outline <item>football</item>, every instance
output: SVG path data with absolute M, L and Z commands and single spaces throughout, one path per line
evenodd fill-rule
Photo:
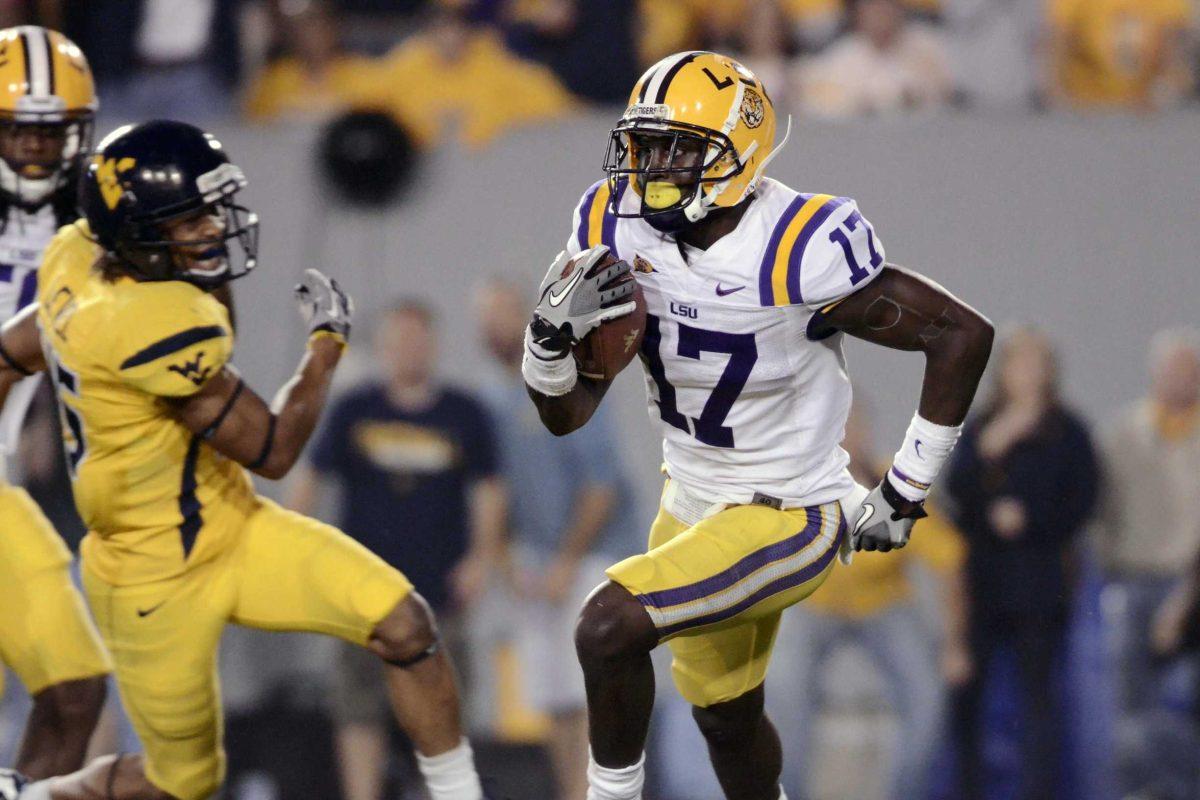
M 634 281 L 634 310 L 625 316 L 603 323 L 582 339 L 573 350 L 580 375 L 594 379 L 612 380 L 632 361 L 639 351 L 645 330 L 646 306 L 642 290 L 630 272 L 614 280 L 611 286 L 626 281 Z M 618 261 L 610 252 L 593 267 L 593 274 Z

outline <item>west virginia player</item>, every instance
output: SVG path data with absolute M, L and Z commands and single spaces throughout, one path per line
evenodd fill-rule
M 602 321 L 629 312 L 629 288 L 601 287 L 631 267 L 624 262 L 589 276 L 583 271 L 610 251 L 631 264 L 649 307 L 642 355 L 651 416 L 661 423 L 667 481 L 647 552 L 614 565 L 582 610 L 575 639 L 588 693 L 590 737 L 589 800 L 632 800 L 641 796 L 644 744 L 655 690 L 649 652 L 664 641 L 672 648 L 675 685 L 691 704 L 725 794 L 737 800 L 780 799 L 781 742 L 763 711 L 763 682 L 781 612 L 818 588 L 847 534 L 846 514 L 857 513 L 846 549 L 886 550 L 904 545 L 930 485 L 955 443 L 990 351 L 992 327 L 982 316 L 928 280 L 884 262 L 882 246 L 852 199 L 796 192 L 762 174 L 777 152 L 775 111 L 765 88 L 748 69 L 726 57 L 702 51 L 668 56 L 644 73 L 610 139 L 605 179 L 589 188 L 576 210 L 567 248 L 547 273 L 527 336 L 524 376 L 546 426 L 560 435 L 587 423 L 609 385 L 578 375 L 569 348 Z M 927 360 L 919 409 L 887 476 L 873 491 L 856 490 L 839 443 L 851 400 L 841 343 L 845 333 L 888 347 L 923 352 Z M 582 267 L 563 278 L 566 260 L 579 254 Z
M 14 670 L 34 699 L 16 766 L 30 776 L 42 778 L 79 769 L 104 699 L 106 674 L 112 667 L 68 573 L 71 556 L 49 521 L 24 490 L 5 482 L 5 458 L 14 453 L 21 424 L 39 382 L 32 377 L 13 388 L 0 416 L 0 582 L 5 596 L 0 605 L 0 659 Z M 59 33 L 33 25 L 0 30 L 0 322 L 35 300 L 39 264 L 45 247 L 59 226 L 75 219 L 75 199 L 81 158 L 90 146 L 96 100 L 90 68 L 81 50 Z
M 215 657 L 220 634 L 227 621 L 270 630 L 320 631 L 364 645 L 383 658 L 395 717 L 416 745 L 420 765 L 433 800 L 479 800 L 482 795 L 470 747 L 460 729 L 456 683 L 427 606 L 403 576 L 339 531 L 256 497 L 247 470 L 276 479 L 290 470 L 314 428 L 349 331 L 353 304 L 337 284 L 312 269 L 296 291 L 310 339 L 296 374 L 269 407 L 229 365 L 233 339 L 226 308 L 208 292 L 248 272 L 256 262 L 257 218 L 234 200 L 247 181 L 214 137 L 183 123 L 160 121 L 118 129 L 101 143 L 83 179 L 81 194 L 87 221 L 64 227 L 48 247 L 35 314 L 23 313 L 0 334 L 8 366 L 0 375 L 46 368 L 55 382 L 65 418 L 64 434 L 77 505 L 90 530 L 82 547 L 85 590 L 113 659 L 122 698 L 145 749 L 145 756 L 106 757 L 71 775 L 28 785 L 18 795 L 27 800 L 168 798 L 199 800 L 216 792 L 225 771 Z

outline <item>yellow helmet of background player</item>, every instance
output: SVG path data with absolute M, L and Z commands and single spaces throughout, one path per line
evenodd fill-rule
M 772 102 L 760 80 L 742 64 L 726 56 L 706 51 L 689 51 L 670 55 L 649 68 L 633 89 L 626 112 L 611 133 L 604 167 L 610 183 L 611 211 L 617 216 L 641 216 L 660 230 L 677 230 L 704 217 L 712 207 L 735 207 L 754 191 L 767 164 L 783 145 L 775 146 L 776 114 Z M 639 144 L 655 137 L 671 136 L 667 163 L 649 164 L 639 151 Z M 617 182 L 625 176 L 641 201 L 638 212 L 619 212 Z M 703 156 L 699 165 L 677 166 L 674 159 L 681 145 L 702 148 Z
M 8 201 L 27 207 L 37 207 L 51 201 L 56 191 L 72 184 L 82 158 L 90 148 L 94 117 L 98 106 L 91 69 L 81 49 L 59 32 L 32 25 L 0 29 L 0 191 Z M 49 136 L 57 153 L 45 162 L 22 159 L 16 141 L 22 135 Z

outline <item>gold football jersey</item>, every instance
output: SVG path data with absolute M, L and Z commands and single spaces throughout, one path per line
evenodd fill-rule
M 47 249 L 39 279 L 39 317 L 49 370 L 59 397 L 65 444 L 77 507 L 89 530 L 82 552 L 89 567 L 109 583 L 124 585 L 171 577 L 219 552 L 257 504 L 249 477 L 240 465 L 223 457 L 174 418 L 170 400 L 195 394 L 230 358 L 234 339 L 227 311 L 214 297 L 183 281 L 139 282 L 126 277 L 109 282 L 93 268 L 101 252 L 82 221 L 61 228 Z

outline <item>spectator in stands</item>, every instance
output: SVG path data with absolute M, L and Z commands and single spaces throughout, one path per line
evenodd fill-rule
M 637 19 L 636 0 L 513 0 L 506 5 L 505 22 L 508 44 L 517 54 L 548 66 L 569 90 L 581 98 L 598 103 L 625 104 L 629 89 L 639 76 L 635 38 Z
M 342 492 L 338 526 L 403 572 L 438 614 L 441 641 L 450 648 L 460 647 L 464 614 L 486 586 L 490 565 L 498 558 L 503 530 L 504 496 L 496 470 L 494 433 L 485 410 L 471 395 L 437 384 L 434 368 L 436 357 L 433 313 L 419 301 L 400 300 L 387 311 L 376 331 L 375 356 L 383 371 L 379 378 L 348 392 L 331 407 L 311 454 L 310 466 L 297 477 L 289 500 L 292 507 L 309 514 L 315 507 L 321 482 L 337 483 Z M 387 707 L 377 660 L 359 658 L 362 649 L 345 647 L 335 671 L 334 710 L 346 800 L 380 800 L 387 764 Z
M 1150 356 L 1150 394 L 1124 411 L 1105 442 L 1108 482 L 1100 529 L 1101 552 L 1108 574 L 1107 607 L 1115 613 L 1110 627 L 1115 638 L 1120 711 L 1126 716 L 1148 711 L 1158 704 L 1166 675 L 1155 661 L 1150 636 L 1154 614 L 1200 554 L 1200 331 L 1191 328 L 1161 331 L 1153 340 Z
M 955 520 L 968 541 L 969 640 L 974 674 L 956 696 L 956 740 L 960 746 L 964 797 L 982 798 L 986 774 L 982 750 L 981 710 L 994 654 L 1004 646 L 1015 651 L 1023 718 L 1021 800 L 1057 799 L 1061 737 L 1058 693 L 1052 691 L 1054 668 L 1064 650 L 1073 582 L 1073 550 L 1098 498 L 1100 473 L 1087 428 L 1076 414 L 1065 407 L 1059 393 L 1057 361 L 1049 341 L 1042 332 L 1024 326 L 1011 331 L 998 349 L 995 390 L 980 414 L 966 425 L 945 484 L 957 507 Z
M 943 0 L 942 17 L 957 93 L 963 104 L 973 108 L 1016 110 L 1028 108 L 1035 100 L 1038 82 L 1037 54 L 1044 34 L 1045 0 Z
M 471 24 L 469 11 L 445 0 L 430 13 L 429 27 L 402 42 L 385 60 L 379 96 L 369 101 L 391 111 L 422 145 L 433 146 L 452 135 L 455 123 L 459 140 L 468 147 L 482 147 L 499 135 L 519 127 L 563 118 L 574 111 L 575 101 L 548 69 L 511 54 L 494 31 Z
M 670 54 L 684 50 L 703 49 L 726 53 L 749 65 L 771 90 L 776 105 L 786 105 L 785 87 L 786 59 L 791 48 L 789 28 L 780 3 L 775 0 L 728 0 L 716 4 L 707 0 L 640 0 L 638 7 L 638 50 L 641 63 L 647 66 Z
M 1195 10 L 1189 0 L 1052 0 L 1050 7 L 1050 34 L 1045 78 L 1047 99 L 1053 104 L 1079 108 L 1121 108 L 1148 111 L 1179 103 L 1194 83 L 1186 45 Z
M 245 95 L 244 108 L 247 117 L 256 121 L 289 121 L 322 120 L 349 107 L 370 104 L 370 97 L 383 79 L 378 61 L 345 52 L 340 45 L 338 20 L 321 0 L 299 0 L 280 5 L 277 28 L 279 36 L 276 55 L 252 81 Z
M 838 565 L 817 593 L 784 614 L 767 693 L 784 747 L 784 786 L 790 798 L 812 796 L 812 760 L 818 696 L 814 692 L 829 656 L 842 643 L 861 646 L 882 676 L 883 695 L 896 712 L 899 720 L 886 797 L 897 800 L 928 797 L 932 764 L 941 743 L 947 703 L 946 685 L 960 685 L 970 676 L 971 666 L 966 640 L 966 613 L 962 569 L 965 553 L 961 537 L 932 506 L 930 517 L 919 524 L 908 547 L 892 553 L 857 552 L 850 567 Z M 851 456 L 850 471 L 859 483 L 869 486 L 879 483 L 882 462 L 872 447 L 869 421 L 861 404 L 857 404 L 847 423 L 843 446 Z M 918 565 L 928 567 L 938 579 L 944 628 L 940 636 L 928 630 L 917 606 L 909 572 Z
M 550 718 L 551 728 L 547 743 L 557 780 L 559 800 L 574 800 L 587 794 L 588 741 L 586 703 L 582 671 L 571 655 L 578 611 L 589 593 L 605 580 L 605 568 L 632 553 L 633 532 L 640 527 L 634 518 L 631 490 L 620 463 L 611 408 L 602 406 L 587 426 L 566 437 L 557 438 L 541 426 L 520 372 L 529 307 L 524 291 L 498 279 L 480 288 L 477 305 L 485 347 L 499 369 L 486 394 L 495 418 L 506 422 L 498 431 L 501 473 L 509 490 L 514 593 L 518 606 L 512 610 L 525 693 L 532 706 Z
M 927 26 L 913 21 L 901 0 L 853 0 L 850 4 L 851 31 L 819 56 L 801 62 L 794 78 L 797 84 L 791 91 L 803 111 L 823 117 L 846 117 L 936 108 L 950 101 L 952 90 L 952 80 L 945 45 L 938 32 Z
M 85 2 L 49 1 L 60 5 L 66 33 L 89 55 L 107 116 L 131 119 L 171 118 L 200 123 L 222 117 L 230 111 L 230 97 L 239 79 L 240 52 L 237 9 L 241 0 L 89 0 Z

